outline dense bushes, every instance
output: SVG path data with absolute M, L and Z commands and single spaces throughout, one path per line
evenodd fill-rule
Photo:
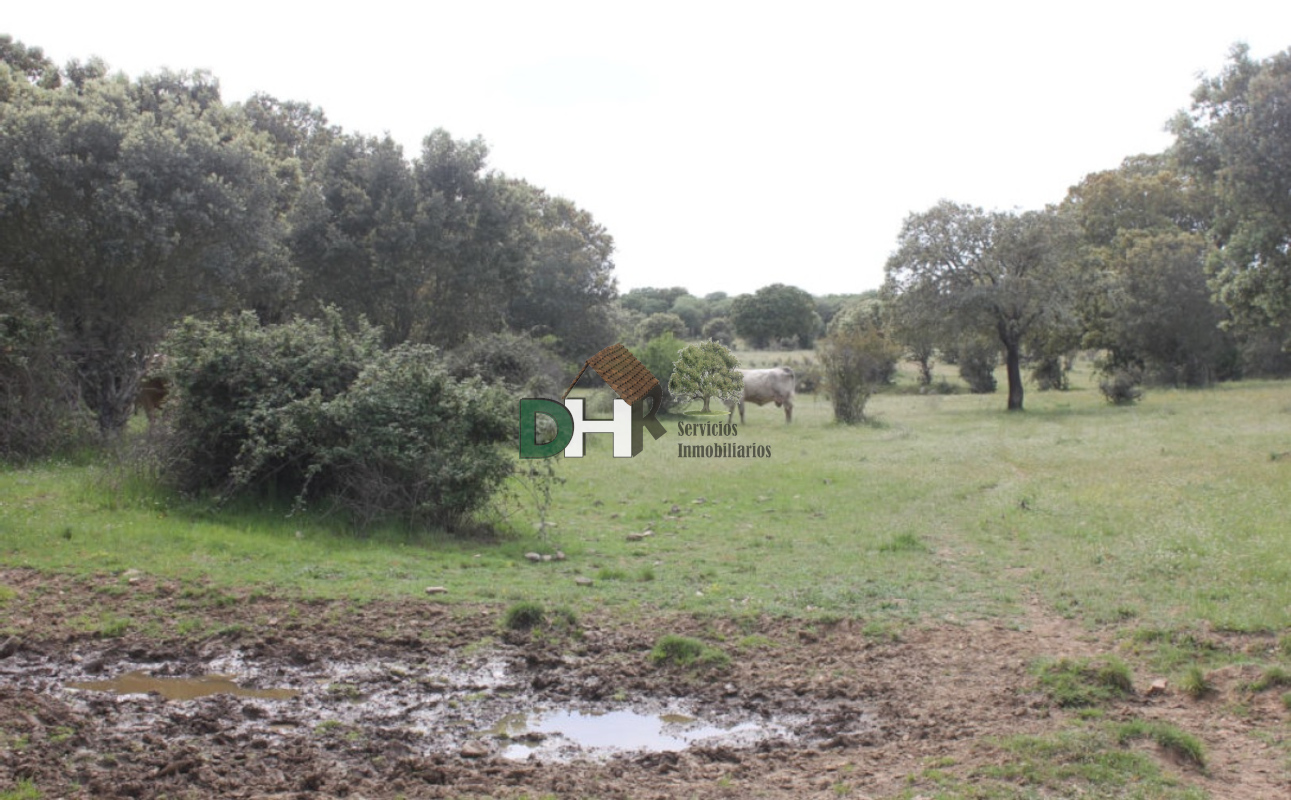
M 632 354 L 660 381 L 663 392 L 663 407 L 661 411 L 666 409 L 674 402 L 667 389 L 679 353 L 686 344 L 677 339 L 670 332 L 646 342 L 643 346 L 631 350 Z
M 79 401 L 71 364 L 62 354 L 62 343 L 57 324 L 51 315 L 38 313 L 28 305 L 18 293 L 8 290 L 0 282 L 0 458 L 24 458 L 45 455 L 90 439 L 93 428 L 93 418 Z
M 864 408 L 870 396 L 893 379 L 901 353 L 900 348 L 885 337 L 877 329 L 857 326 L 840 328 L 824 339 L 819 345 L 819 354 L 824 376 L 824 386 L 832 402 L 836 421 L 846 424 L 855 424 L 865 421 Z
M 994 393 L 998 387 L 994 372 L 999 360 L 999 343 L 986 338 L 973 338 L 959 344 L 956 354 L 959 375 L 969 386 L 971 392 L 981 394 Z
M 362 525 L 385 516 L 451 525 L 482 505 L 512 469 L 511 456 L 494 446 L 513 438 L 514 408 L 508 393 L 474 378 L 460 382 L 451 375 L 437 351 L 427 346 L 403 345 L 383 351 L 377 329 L 365 326 L 352 333 L 333 309 L 321 318 L 263 327 L 249 313 L 212 322 L 186 320 L 167 341 L 176 404 L 172 435 L 177 460 L 171 475 L 184 490 L 215 490 L 222 498 L 263 491 L 294 496 L 299 504 L 318 500 L 345 509 Z
M 448 360 L 450 373 L 459 380 L 477 377 L 489 383 L 496 383 L 524 397 L 559 397 L 567 380 L 560 359 L 540 342 L 528 336 L 506 332 L 479 336 L 473 336 L 450 353 Z

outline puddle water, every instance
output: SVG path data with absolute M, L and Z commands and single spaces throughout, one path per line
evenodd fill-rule
M 241 687 L 228 677 L 220 675 L 208 675 L 197 678 L 162 678 L 150 676 L 141 671 L 132 671 L 109 680 L 88 681 L 68 684 L 69 688 L 109 692 L 120 694 L 144 694 L 156 691 L 168 700 L 187 700 L 220 693 L 226 693 L 244 697 L 281 700 L 295 697 L 299 692 L 291 689 L 250 689 Z
M 754 737 L 762 738 L 773 733 L 761 724 L 749 722 L 723 727 L 704 723 L 693 717 L 675 713 L 651 715 L 625 710 L 599 712 L 552 711 L 532 715 L 518 714 L 507 715 L 488 731 L 493 735 L 522 740 L 504 748 L 502 756 L 512 759 L 523 759 L 540 751 L 551 754 L 562 746 L 573 746 L 586 750 L 646 751 L 657 752 L 683 750 L 706 740 Z

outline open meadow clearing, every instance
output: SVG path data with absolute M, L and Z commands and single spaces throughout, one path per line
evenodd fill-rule
M 349 532 L 326 517 L 234 508 L 215 511 L 156 492 L 124 467 L 44 464 L 0 472 L 0 797 L 123 796 L 285 795 L 391 797 L 1287 797 L 1291 780 L 1291 387 L 1253 381 L 1201 391 L 1151 390 L 1139 406 L 1113 407 L 1080 380 L 1071 392 L 1028 392 L 1024 414 L 1006 414 L 1000 395 L 879 394 L 868 405 L 871 425 L 837 427 L 824 397 L 798 396 L 791 426 L 776 407 L 750 407 L 735 436 L 678 436 L 678 418 L 664 419 L 668 434 L 631 459 L 611 459 L 607 437 L 591 437 L 586 458 L 560 460 L 544 535 L 531 497 L 524 494 L 493 520 L 500 533 Z M 680 728 L 705 723 L 719 731 L 682 749 L 610 750 L 540 726 L 545 712 L 635 712 Z M 295 689 L 293 699 L 214 697 L 183 702 L 68 687 L 136 670 L 174 677 L 226 672 L 250 686 Z M 726 442 L 770 448 L 768 458 L 679 458 L 677 446 Z M 691 658 L 655 647 L 666 633 L 696 640 Z

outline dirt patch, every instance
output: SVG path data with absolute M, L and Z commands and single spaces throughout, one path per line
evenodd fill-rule
M 866 635 L 860 622 L 807 623 L 768 619 L 702 620 L 685 617 L 634 619 L 606 614 L 581 620 L 578 631 L 501 632 L 501 609 L 453 606 L 426 600 L 374 603 L 302 602 L 252 596 L 198 596 L 150 579 L 77 581 L 8 570 L 0 580 L 18 593 L 4 608 L 14 640 L 0 661 L 0 792 L 29 779 L 48 797 L 520 797 L 875 797 L 938 792 L 933 766 L 963 782 L 1008 759 L 1006 736 L 1055 734 L 1089 724 L 1041 695 L 1027 666 L 1037 657 L 1094 656 L 1117 651 L 1113 638 L 1034 611 L 1019 629 L 987 623 L 906 628 L 897 639 Z M 1213 675 L 1218 692 L 1198 702 L 1171 691 L 1146 697 L 1152 675 L 1136 668 L 1139 693 L 1106 709 L 1106 718 L 1166 720 L 1199 737 L 1208 749 L 1208 770 L 1176 763 L 1142 743 L 1170 776 L 1220 798 L 1284 798 L 1291 794 L 1285 741 L 1287 715 L 1275 693 L 1240 693 L 1252 677 L 1235 668 Z M 176 702 L 155 694 L 116 694 L 71 686 L 134 672 L 158 679 L 224 676 L 252 695 L 217 694 Z M 664 631 L 694 636 L 727 649 L 733 664 L 724 670 L 660 667 L 648 657 L 655 640 Z M 656 726 L 667 747 L 609 734 L 608 745 L 573 730 L 574 722 L 608 718 Z M 104 608 L 105 595 L 130 623 L 115 625 L 83 610 Z M 198 611 L 207 627 L 201 632 L 179 630 Z M 254 695 L 269 689 L 296 692 L 284 700 Z M 1265 645 L 1252 636 L 1234 646 Z

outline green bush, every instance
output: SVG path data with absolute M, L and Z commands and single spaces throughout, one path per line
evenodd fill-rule
M 1116 369 L 1099 382 L 1099 389 L 1108 402 L 1117 405 L 1131 405 L 1142 399 L 1143 393 L 1141 386 L 1143 379 L 1143 373 L 1141 369 L 1127 367 Z
M 495 383 L 525 397 L 559 398 L 569 380 L 565 375 L 560 359 L 540 342 L 527 336 L 503 332 L 480 336 L 473 336 L 450 353 L 447 360 L 450 373 L 459 380 L 477 377 L 488 383 Z
M 959 376 L 968 384 L 971 392 L 979 394 L 994 393 L 998 387 L 994 372 L 999 361 L 999 343 L 986 338 L 974 338 L 960 344 L 956 352 Z
M 823 387 L 833 403 L 835 419 L 844 425 L 865 422 L 864 409 L 870 395 L 893 380 L 901 350 L 876 329 L 863 327 L 840 327 L 820 342 L 818 352 L 823 374 Z
M 365 326 L 351 333 L 334 310 L 322 318 L 262 327 L 250 313 L 211 322 L 187 320 L 168 339 L 175 405 L 172 438 L 176 467 L 170 473 L 184 490 L 213 490 L 223 498 L 262 491 L 295 496 L 298 505 L 317 500 L 342 507 L 362 526 L 386 517 L 450 526 L 481 506 L 511 471 L 514 459 L 494 445 L 514 440 L 514 407 L 506 392 L 477 380 L 454 380 L 433 347 L 403 345 L 383 352 L 377 329 Z
M 1031 371 L 1031 377 L 1041 391 L 1057 390 L 1064 391 L 1069 388 L 1068 373 L 1063 357 L 1059 356 L 1046 356 L 1039 359 Z
M 659 337 L 649 340 L 645 345 L 631 350 L 632 354 L 660 381 L 663 392 L 663 406 L 661 410 L 665 410 L 674 402 L 667 390 L 676 361 L 681 350 L 685 347 L 685 343 L 679 340 L 670 332 Z
M 716 317 L 707 321 L 702 328 L 702 336 L 722 344 L 727 347 L 734 345 L 735 335 L 734 326 L 727 317 Z
M 95 431 L 93 416 L 79 401 L 71 363 L 62 355 L 62 337 L 53 316 L 36 312 L 18 292 L 7 290 L 0 281 L 0 458 L 25 458 L 43 456 L 90 441 Z
M 676 338 L 686 337 L 687 325 L 681 317 L 670 312 L 651 314 L 637 325 L 635 332 L 636 340 L 642 342 L 649 342 L 660 337 L 670 334 Z

